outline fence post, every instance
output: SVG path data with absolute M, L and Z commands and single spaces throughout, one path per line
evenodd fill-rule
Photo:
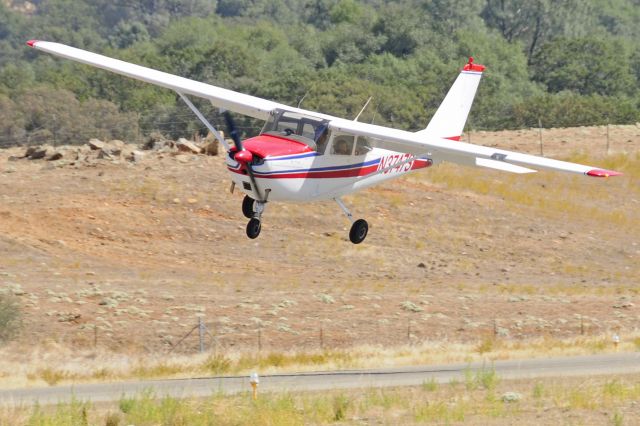
M 261 328 L 259 328 L 258 331 L 258 352 L 261 352 L 262 348 L 261 333 Z
M 321 325 L 320 330 L 319 336 L 320 344 L 320 349 L 323 350 L 324 348 L 324 341 L 323 332 L 323 328 Z
M 199 350 L 202 354 L 205 350 L 204 346 L 204 342 L 205 326 L 202 317 L 198 317 L 199 321 L 198 325 L 199 333 Z
M 609 123 L 607 123 L 606 130 L 606 155 L 608 156 L 610 152 L 610 133 L 609 129 L 610 127 Z
M 542 130 L 542 123 L 540 117 L 538 121 L 539 127 L 539 138 L 540 152 L 540 156 L 544 156 L 543 149 Z

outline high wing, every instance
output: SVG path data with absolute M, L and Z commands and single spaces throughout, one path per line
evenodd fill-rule
M 206 99 L 215 106 L 256 118 L 266 120 L 274 109 L 281 109 L 311 115 L 328 120 L 330 128 L 337 131 L 371 138 L 373 146 L 420 156 L 428 156 L 437 161 L 447 161 L 467 165 L 492 168 L 517 173 L 527 173 L 536 171 L 527 167 L 577 173 L 597 177 L 605 177 L 619 175 L 620 173 L 583 165 L 450 140 L 457 139 L 468 114 L 477 86 L 477 81 L 469 86 L 467 79 L 459 77 L 434 117 L 438 123 L 430 123 L 425 130 L 415 133 L 339 118 L 293 107 L 200 82 L 53 42 L 30 40 L 27 44 L 35 49 L 173 90 L 183 95 L 190 95 Z M 463 74 L 475 75 L 481 74 L 484 67 L 470 63 L 463 70 Z M 445 135 L 446 126 L 441 123 L 451 119 L 456 122 L 454 134 Z M 443 108 L 447 109 L 447 114 L 441 112 Z M 458 90 L 463 86 L 468 88 Z
M 472 166 L 485 167 L 517 173 L 528 173 L 536 171 L 527 167 L 582 174 L 595 177 L 606 177 L 620 175 L 621 173 L 613 171 L 599 169 L 595 167 L 503 150 L 441 138 L 427 138 L 419 134 L 369 124 L 338 119 L 330 122 L 330 128 L 341 132 L 368 137 L 374 139 L 372 145 L 400 152 L 410 153 L 419 156 L 426 156 L 439 160 Z
M 221 88 L 149 68 L 137 65 L 54 42 L 31 40 L 27 44 L 34 48 L 51 54 L 106 70 L 129 77 L 173 90 L 177 92 L 210 100 L 216 106 L 245 115 L 264 120 L 268 118 L 271 111 L 277 108 L 289 108 L 284 105 L 260 98 Z

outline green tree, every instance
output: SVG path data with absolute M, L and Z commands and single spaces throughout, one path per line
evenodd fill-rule
M 549 92 L 560 92 L 566 90 L 574 91 L 583 95 L 598 94 L 608 96 L 623 96 L 637 92 L 636 81 L 631 71 L 629 50 L 615 38 L 589 37 L 574 39 L 558 39 L 543 46 L 535 57 L 533 69 L 534 73 L 534 80 L 543 83 Z
M 24 117 L 15 103 L 10 99 L 4 96 L 0 96 L 0 147 L 4 147 L 24 143 L 26 138 L 25 123 Z
M 593 26 L 590 3 L 578 0 L 515 0 L 511 1 L 497 0 L 487 0 L 482 15 L 487 25 L 498 30 L 508 42 L 523 42 L 529 63 L 542 45 L 553 38 L 568 35 L 579 35 L 587 33 L 588 29 Z

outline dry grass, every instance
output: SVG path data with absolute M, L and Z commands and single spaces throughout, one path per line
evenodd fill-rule
M 6 408 L 0 410 L 0 424 L 29 424 L 45 426 L 91 425 L 153 425 L 158 424 L 177 425 L 242 424 L 275 425 L 381 423 L 386 424 L 511 424 L 529 425 L 548 424 L 570 420 L 576 424 L 630 424 L 640 413 L 636 401 L 640 396 L 640 387 L 636 378 L 558 379 L 502 381 L 490 370 L 474 374 L 464 383 L 452 383 L 448 386 L 426 385 L 406 388 L 360 389 L 341 391 L 261 394 L 256 402 L 247 394 L 228 396 L 219 394 L 203 399 L 156 398 L 151 392 L 145 392 L 133 398 L 122 399 L 115 405 L 96 407 L 91 404 L 78 401 L 53 407 L 28 407 Z
M 626 208 L 617 197 L 618 190 L 613 194 L 610 190 L 611 184 L 622 188 L 628 196 L 640 196 L 640 188 L 637 184 L 637 180 L 640 176 L 640 152 L 634 155 L 621 154 L 602 158 L 594 158 L 581 154 L 575 154 L 565 160 L 588 164 L 598 164 L 603 167 L 624 172 L 624 176 L 616 177 L 616 182 L 608 182 L 604 179 L 585 182 L 583 177 L 579 176 L 543 172 L 529 175 L 513 175 L 490 171 L 479 173 L 477 169 L 448 164 L 444 164 L 434 169 L 430 174 L 418 175 L 414 179 L 427 179 L 434 183 L 459 191 L 468 191 L 476 194 L 497 197 L 503 199 L 508 207 L 515 209 L 523 207 L 535 209 L 545 216 L 563 216 L 569 219 L 593 219 L 618 226 L 633 227 L 640 221 L 640 213 L 635 209 Z M 585 190 L 589 192 L 589 197 L 584 197 Z
M 617 350 L 613 345 L 611 337 L 606 335 L 586 336 L 564 339 L 544 337 L 523 341 L 507 339 L 488 335 L 475 342 L 461 343 L 446 341 L 433 341 L 396 347 L 362 346 L 341 350 L 302 352 L 270 352 L 250 354 L 243 352 L 208 353 L 193 355 L 152 355 L 137 353 L 127 354 L 102 351 L 73 351 L 57 346 L 35 349 L 28 360 L 18 359 L 13 355 L 16 348 L 6 350 L 4 363 L 0 366 L 0 384 L 5 387 L 14 387 L 84 382 L 98 382 L 112 380 L 245 374 L 255 371 L 265 374 L 284 372 L 320 370 L 337 370 L 351 368 L 373 368 L 412 365 L 458 363 L 529 358 L 543 356 L 570 356 L 612 352 L 616 350 L 622 352 L 637 351 L 640 346 L 640 334 L 625 335 Z

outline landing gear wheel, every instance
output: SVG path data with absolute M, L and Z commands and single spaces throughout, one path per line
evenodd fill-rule
M 368 231 L 368 223 L 363 219 L 357 219 L 353 224 L 350 231 L 349 236 L 352 243 L 357 244 L 361 243 L 366 238 Z
M 245 196 L 242 203 L 242 211 L 244 216 L 249 219 L 253 217 L 254 215 L 254 202 L 255 200 L 247 195 L 245 195 Z
M 246 229 L 246 233 L 248 237 L 248 238 L 253 239 L 257 238 L 259 236 L 261 229 L 261 222 L 260 220 L 256 218 L 252 218 L 248 223 Z

